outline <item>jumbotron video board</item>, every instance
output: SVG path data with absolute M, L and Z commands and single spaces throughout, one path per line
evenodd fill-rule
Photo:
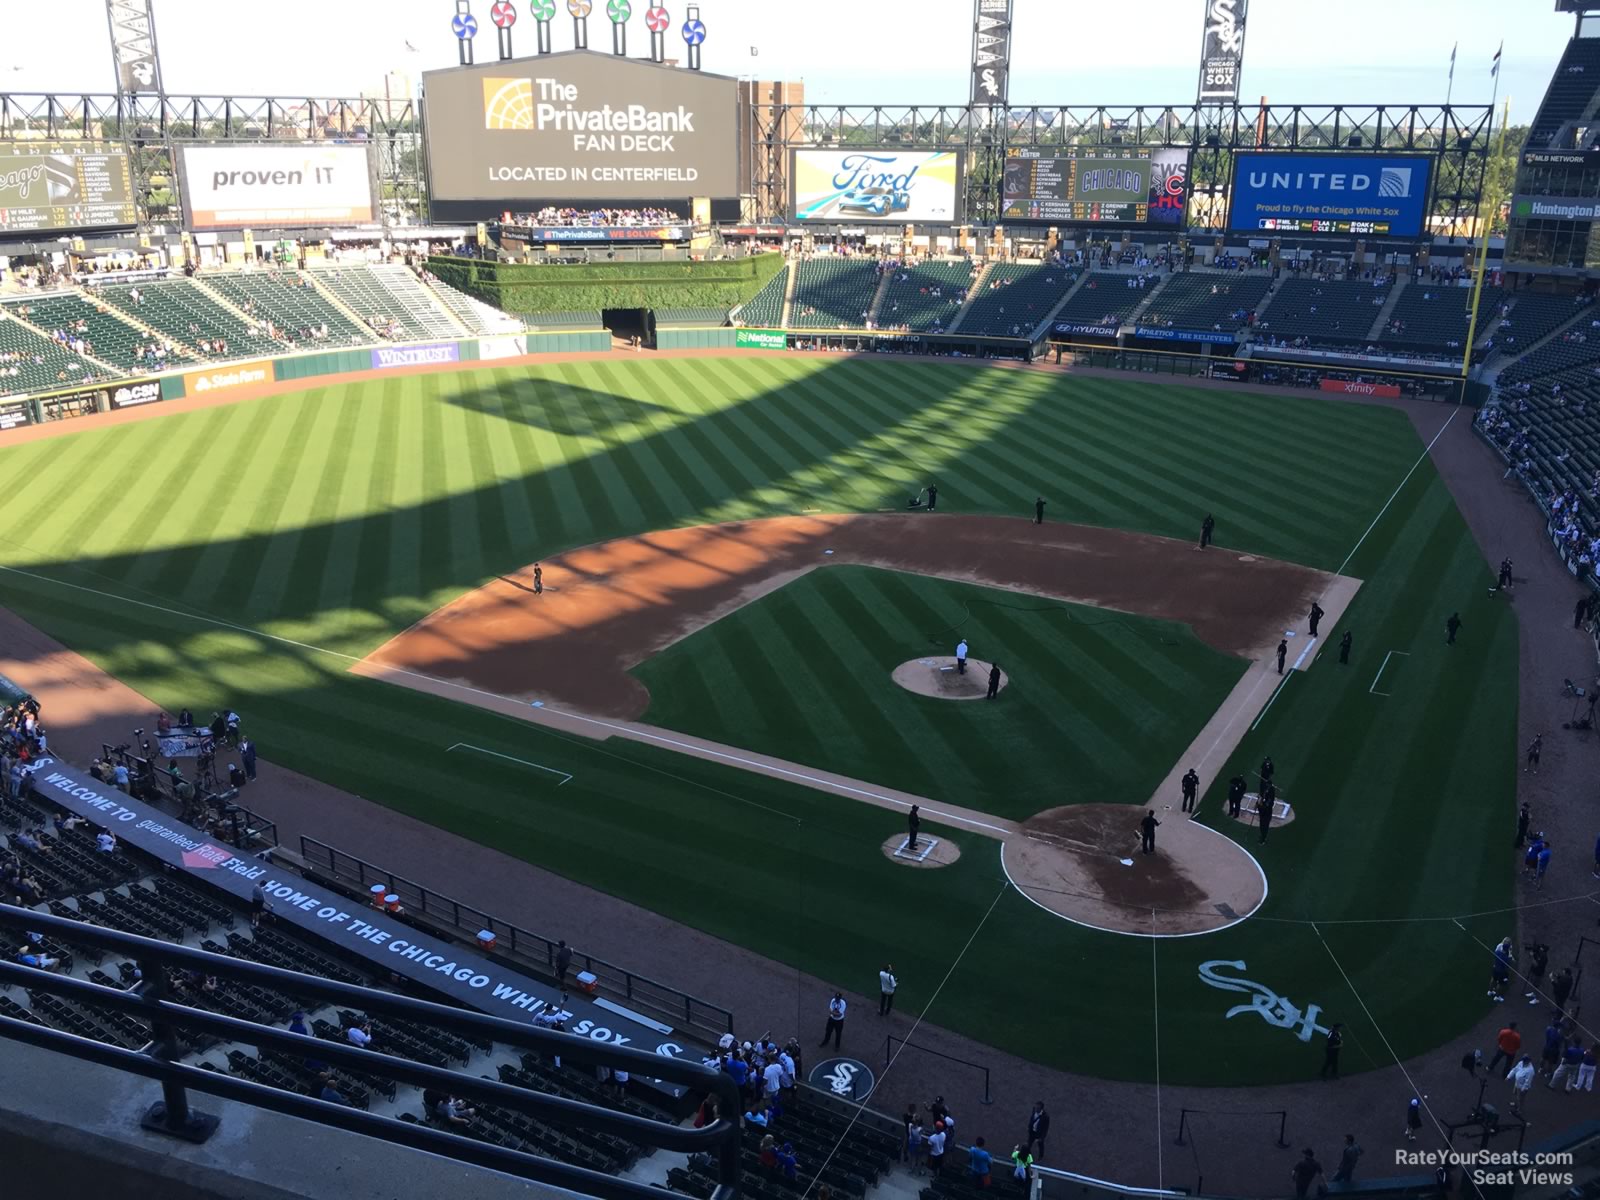
M 1017 147 L 1009 150 L 1003 180 L 1003 220 L 1019 221 L 1182 225 L 1187 187 L 1187 151 L 1175 148 L 1139 148 L 1114 151 L 1100 148 L 1070 147 L 1049 150 Z
M 8 147 L 0 151 L 0 234 L 132 226 L 136 223 L 133 186 L 126 154 L 118 149 L 91 144 L 44 143 L 33 145 Z

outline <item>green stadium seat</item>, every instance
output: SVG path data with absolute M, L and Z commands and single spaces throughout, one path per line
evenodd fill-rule
M 779 328 L 792 265 L 786 265 L 734 314 L 734 324 L 745 327 L 760 328 Z
M 263 322 L 271 322 L 281 340 L 300 346 L 322 345 L 331 348 L 374 343 L 379 340 L 378 335 L 355 324 L 296 272 L 271 270 L 201 275 L 201 281 L 251 317 Z M 326 338 L 317 336 L 323 326 L 328 330 Z

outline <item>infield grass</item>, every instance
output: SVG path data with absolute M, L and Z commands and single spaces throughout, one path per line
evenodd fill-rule
M 1212 959 L 1346 1025 L 1348 1070 L 1434 1047 L 1481 1017 L 1488 945 L 1508 930 L 1508 915 L 1452 920 L 1511 904 L 1516 638 L 1510 614 L 1486 595 L 1488 571 L 1430 463 L 1420 465 L 1345 569 L 1366 582 L 1341 625 L 1357 635 L 1351 668 L 1324 659 L 1293 679 L 1236 756 L 1244 766 L 1271 752 L 1298 818 L 1260 852 L 1272 889 L 1261 915 L 1223 934 L 1157 943 L 1086 931 L 1045 914 L 1003 886 L 993 845 L 962 834 L 963 860 L 945 871 L 909 872 L 886 864 L 877 846 L 901 825 L 895 814 L 638 746 L 587 744 L 346 672 L 350 660 L 304 647 L 360 656 L 469 586 L 567 547 L 658 527 L 798 512 L 891 508 L 932 478 L 952 510 L 1026 515 L 1035 493 L 1048 496 L 1051 516 L 1187 538 L 1210 509 L 1223 545 L 1334 570 L 1345 559 L 1423 449 L 1400 413 L 1351 404 L 920 362 L 772 357 L 588 363 L 406 377 L 334 386 L 0 449 L 0 600 L 168 709 L 237 707 L 267 758 L 591 884 L 845 986 L 869 990 L 882 959 L 893 953 L 907 1009 L 923 1004 L 993 904 L 971 953 L 956 966 L 930 1019 L 1030 1059 L 1112 1077 L 1151 1079 L 1157 1026 L 1164 1081 L 1239 1085 L 1313 1075 L 1321 1049 L 1251 1014 L 1223 1017 L 1250 996 L 1201 983 L 1198 966 Z M 568 787 L 539 789 L 508 765 L 440 753 L 461 740 L 573 772 Z M 1386 649 L 1407 650 L 1402 696 L 1370 696 L 1371 677 Z M 1444 647 L 1442 620 L 1458 608 L 1466 623 L 1460 645 Z M 625 963 L 628 949 L 594 936 L 594 951 Z M 785 1014 L 739 1014 L 748 1024 L 781 1026 Z M 1207 779 L 1206 811 L 1215 814 L 1220 790 Z

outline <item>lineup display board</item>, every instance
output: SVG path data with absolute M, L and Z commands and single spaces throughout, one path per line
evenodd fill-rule
M 1009 150 L 1003 178 L 1003 219 L 1011 221 L 1158 224 L 1181 225 L 1187 195 L 1188 151 L 1178 148 L 1138 148 L 1126 150 L 1081 147 L 1048 151 L 1019 147 Z
M 1229 226 L 1235 231 L 1413 237 L 1421 234 L 1425 219 L 1433 159 L 1425 156 L 1346 153 L 1242 152 L 1235 155 Z
M 430 196 L 444 202 L 494 201 L 497 210 L 544 200 L 655 200 L 678 197 L 730 198 L 738 194 L 737 82 L 734 78 L 580 50 L 423 73 Z
M 793 152 L 791 210 L 796 221 L 880 222 L 953 222 L 960 219 L 963 153 L 955 150 L 906 152 L 874 150 L 831 151 L 799 150 Z
M 189 228 L 198 230 L 370 224 L 378 219 L 372 159 L 367 145 L 309 144 L 188 146 L 179 148 L 179 172 Z
M 130 226 L 136 223 L 134 195 L 129 164 L 125 152 L 101 144 L 16 144 L 0 149 L 0 233 L 8 233 Z

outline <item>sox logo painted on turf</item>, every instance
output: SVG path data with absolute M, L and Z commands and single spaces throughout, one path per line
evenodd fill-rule
M 1242 972 L 1248 965 L 1242 960 L 1210 960 L 1199 965 L 1199 975 L 1202 982 L 1224 991 L 1254 993 L 1250 1003 L 1235 1005 L 1226 1012 L 1225 1019 L 1248 1013 L 1258 1015 L 1272 1027 L 1295 1030 L 1299 1041 L 1309 1042 L 1315 1033 L 1328 1034 L 1328 1029 L 1316 1022 L 1321 1010 L 1319 1005 L 1313 1004 L 1303 1011 L 1288 1000 L 1263 984 L 1243 978 L 1228 978 L 1217 973 L 1220 967 Z

